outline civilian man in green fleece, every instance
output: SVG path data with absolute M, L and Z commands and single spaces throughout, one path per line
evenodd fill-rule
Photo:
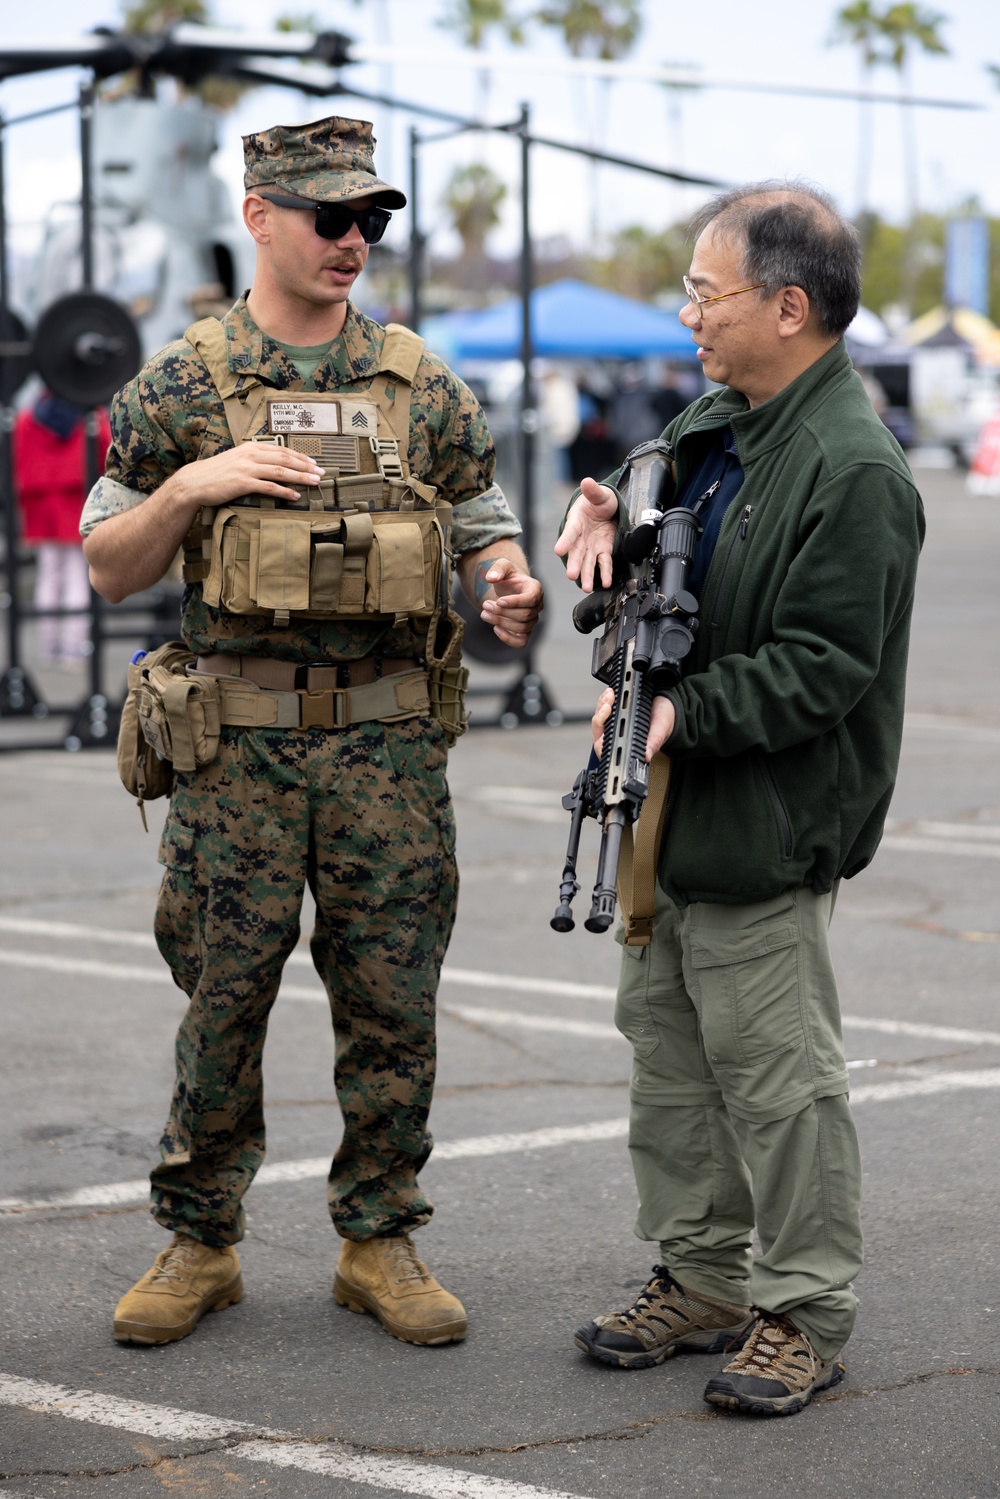
M 616 1021 L 633 1046 L 630 1147 L 639 1196 L 637 1236 L 660 1244 L 660 1262 L 631 1308 L 595 1318 L 578 1331 L 575 1343 L 598 1361 L 625 1368 L 649 1368 L 681 1350 L 730 1353 L 704 1392 L 712 1405 L 764 1415 L 793 1414 L 843 1376 L 842 1353 L 858 1306 L 851 1282 L 862 1265 L 861 1174 L 827 934 L 839 882 L 863 870 L 877 849 L 894 785 L 901 739 L 908 634 L 924 517 L 904 456 L 871 407 L 841 337 L 859 306 L 861 252 L 856 232 L 824 193 L 799 185 L 764 183 L 729 191 L 702 210 L 682 317 L 708 377 L 723 388 L 698 399 L 664 433 L 676 449 L 678 504 L 701 503 L 703 531 L 690 579 L 700 599 L 700 628 L 684 679 L 654 703 L 647 755 L 669 754 L 675 782 L 658 868 L 657 910 L 649 946 L 624 946 Z M 613 490 L 585 478 L 556 548 L 585 590 L 613 581 L 624 522 Z M 593 723 L 599 740 L 612 703 L 605 692 Z M 762 1253 L 751 1258 L 755 1227 Z

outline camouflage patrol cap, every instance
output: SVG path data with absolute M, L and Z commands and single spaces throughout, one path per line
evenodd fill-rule
M 391 209 L 405 207 L 405 195 L 379 179 L 374 169 L 372 125 L 368 122 L 331 116 L 309 124 L 280 126 L 244 136 L 245 188 L 248 192 L 269 184 L 313 202 L 350 200 L 374 193 L 380 206 Z

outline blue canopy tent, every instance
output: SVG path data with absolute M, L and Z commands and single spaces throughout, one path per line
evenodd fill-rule
M 570 278 L 536 288 L 531 297 L 533 353 L 537 356 L 559 358 L 612 358 L 633 359 L 651 356 L 694 359 L 694 348 L 689 332 L 672 313 Z M 519 357 L 521 349 L 521 301 L 515 297 L 482 311 L 453 313 L 427 321 L 423 330 L 431 346 L 463 360 L 499 360 Z

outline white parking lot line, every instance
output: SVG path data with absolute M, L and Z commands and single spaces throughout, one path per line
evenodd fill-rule
M 527 1499 L 531 1496 L 548 1499 L 577 1499 L 568 1493 L 495 1477 L 418 1463 L 405 1459 L 353 1454 L 309 1444 L 249 1443 L 230 1450 L 227 1454 L 278 1467 L 293 1468 L 327 1477 L 347 1479 L 377 1487 L 435 1499 Z
M 614 1001 L 617 990 L 612 986 L 584 984 L 570 981 L 526 977 L 456 968 L 445 965 L 441 977 L 443 982 L 515 992 L 540 993 L 560 997 L 605 1001 Z
M 956 838 L 976 842 L 1000 842 L 1000 825 L 987 823 L 955 822 L 919 819 L 914 821 L 890 820 L 886 825 L 886 832 L 893 834 L 909 834 L 940 839 Z
M 520 1133 L 502 1133 L 442 1142 L 434 1146 L 434 1162 L 516 1153 L 524 1153 L 576 1143 L 587 1143 L 621 1137 L 627 1133 L 627 1119 L 615 1118 L 578 1125 L 546 1127 Z M 0 1215 L 41 1210 L 121 1206 L 145 1201 L 149 1190 L 148 1180 L 144 1178 L 83 1188 L 38 1199 L 0 1198 Z M 255 1185 L 273 1185 L 327 1177 L 331 1161 L 328 1156 L 265 1164 L 255 1177 Z
M 950 839 L 934 836 L 915 836 L 885 835 L 879 848 L 894 851 L 978 858 L 1000 859 L 1000 843 Z
M 251 1423 L 163 1406 L 158 1406 L 85 1390 L 77 1390 L 17 1376 L 0 1374 L 0 1404 L 119 1430 L 164 1441 L 209 1441 L 245 1437 L 225 1449 L 226 1461 L 243 1460 L 349 1480 L 375 1488 L 438 1499 L 582 1499 L 570 1493 L 403 1458 L 384 1457 L 357 1452 L 345 1445 L 304 1443 L 290 1440 L 292 1434 L 255 1427 Z
M 941 734 L 959 739 L 971 744 L 975 743 L 996 745 L 1000 743 L 1000 728 L 974 723 L 962 718 L 927 713 L 907 712 L 904 716 L 904 735 Z
M 614 1001 L 615 988 L 534 977 L 455 968 L 446 965 L 441 974 L 442 982 L 512 993 L 532 993 L 605 1002 Z M 32 953 L 0 948 L 0 962 L 31 969 L 172 986 L 172 977 L 167 969 L 80 958 L 66 958 L 48 953 Z M 0 917 L 0 930 L 27 936 L 108 943 L 155 949 L 155 939 L 149 935 L 32 918 Z M 844 1027 L 881 1033 L 974 1045 L 1000 1045 L 1000 1032 L 867 1017 L 848 1014 L 841 1016 Z M 457 1005 L 446 1000 L 441 1007 L 475 1022 L 517 1025 L 526 1029 L 558 1031 L 604 1039 L 618 1032 L 602 1023 L 579 1022 L 514 1012 Z M 326 995 L 319 986 L 307 988 L 284 983 L 281 988 L 282 1000 L 326 1004 Z M 312 969 L 311 957 L 305 952 L 295 951 L 287 963 Z
M 876 1102 L 894 1102 L 916 1097 L 968 1090 L 1000 1088 L 1000 1068 L 931 1073 L 894 1082 L 874 1083 L 850 1090 L 852 1106 Z
M 608 1039 L 620 1042 L 625 1039 L 613 1025 L 599 1022 L 568 1020 L 558 1017 L 458 1004 L 448 1001 L 442 1001 L 439 1006 L 444 1013 L 478 1024 L 506 1026 L 539 1032 L 552 1032 L 597 1039 Z
M 975 1046 L 984 1045 L 1000 1045 L 1000 1033 L 916 1022 L 879 1019 L 846 1015 L 841 1018 L 844 1027 L 867 1030 L 883 1034 L 905 1036 L 963 1043 Z
M 168 969 L 154 969 L 147 965 L 112 964 L 76 957 L 68 958 L 46 953 L 38 954 L 0 948 L 0 963 L 11 966 L 70 975 L 87 976 L 146 983 L 173 985 L 173 978 Z
M 56 1414 L 86 1423 L 100 1425 L 162 1440 L 179 1441 L 217 1440 L 244 1434 L 259 1437 L 271 1434 L 247 1422 L 148 1404 L 95 1391 L 79 1390 L 0 1372 L 0 1404 L 22 1408 L 41 1414 Z
M 116 929 L 109 929 L 47 919 L 20 917 L 0 916 L 0 932 L 8 932 L 19 935 L 38 936 L 47 939 L 81 940 L 93 942 L 156 949 L 155 937 L 150 933 L 140 933 Z
M 116 964 L 81 958 L 66 958 L 51 954 L 38 954 L 0 948 L 0 964 L 34 970 L 168 986 L 175 989 L 180 1002 L 181 996 L 175 985 L 170 970 L 165 967 L 155 969 L 147 965 Z M 319 989 L 307 989 L 282 984 L 281 997 L 288 1000 L 322 1003 L 327 1003 L 325 993 Z
M 548 1127 L 526 1132 L 470 1137 L 435 1145 L 432 1162 L 537 1151 L 572 1144 L 592 1143 L 627 1136 L 628 1120 L 622 1117 L 577 1125 Z M 973 1090 L 1000 1090 L 1000 1068 L 924 1073 L 889 1081 L 853 1087 L 850 1100 L 854 1107 L 870 1103 L 898 1102 L 917 1097 Z M 0 1199 L 0 1216 L 29 1212 L 122 1206 L 144 1203 L 149 1190 L 146 1178 L 121 1182 L 101 1184 L 43 1198 L 28 1199 L 12 1198 Z M 269 1186 L 327 1177 L 329 1166 L 329 1156 L 265 1164 L 257 1174 L 254 1185 Z

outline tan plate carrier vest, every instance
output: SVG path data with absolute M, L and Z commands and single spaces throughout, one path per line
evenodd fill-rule
M 234 373 L 228 366 L 225 328 L 210 316 L 191 325 L 184 335 L 205 363 L 222 400 L 234 444 L 265 441 L 313 456 L 323 469 L 323 481 L 294 504 L 252 494 L 218 507 L 206 507 L 184 541 L 184 582 L 202 582 L 205 602 L 235 615 L 269 615 L 279 627 L 294 619 L 427 621 L 449 607 L 451 505 L 438 499 L 436 490 L 410 475 L 407 459 L 411 392 L 424 341 L 401 324 L 387 326 L 378 371 L 368 391 L 303 392 L 300 384 L 279 391 L 263 384 L 256 375 Z

